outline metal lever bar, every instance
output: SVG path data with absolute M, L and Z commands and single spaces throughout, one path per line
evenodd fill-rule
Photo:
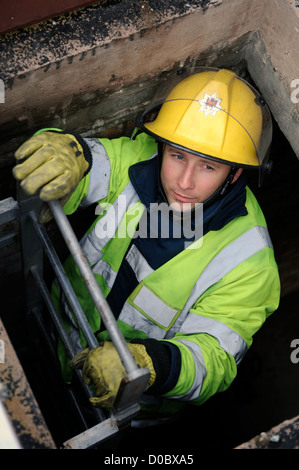
M 136 363 L 119 328 L 115 318 L 98 284 L 71 226 L 58 201 L 51 201 L 48 203 L 57 224 L 73 258 L 80 272 L 92 298 L 99 312 L 114 345 L 126 370 L 127 374 L 130 374 L 139 369 Z

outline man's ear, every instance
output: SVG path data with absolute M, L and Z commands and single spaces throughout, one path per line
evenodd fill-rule
M 235 183 L 240 176 L 243 171 L 243 168 L 239 168 L 236 172 L 232 181 L 231 184 Z

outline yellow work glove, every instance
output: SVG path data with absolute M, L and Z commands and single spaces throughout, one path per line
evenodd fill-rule
M 112 342 L 105 342 L 98 348 L 91 350 L 87 348 L 75 355 L 70 364 L 73 369 L 82 369 L 82 375 L 85 382 L 89 385 L 93 384 L 95 397 L 90 398 L 90 402 L 95 406 L 107 408 L 111 408 L 118 392 L 121 381 L 127 374 L 116 349 Z M 128 343 L 128 346 L 137 364 L 142 368 L 148 368 L 150 372 L 149 387 L 155 382 L 156 375 L 151 358 L 147 353 L 144 345 L 138 344 Z
M 65 199 L 65 202 L 75 189 L 89 167 L 89 163 L 86 161 L 82 147 L 73 135 L 54 132 L 44 132 L 31 138 L 27 141 L 16 151 L 15 156 L 17 160 L 27 159 L 14 167 L 13 172 L 14 177 L 21 181 L 21 186 L 29 195 L 33 195 L 41 188 L 40 195 L 41 200 L 46 201 Z

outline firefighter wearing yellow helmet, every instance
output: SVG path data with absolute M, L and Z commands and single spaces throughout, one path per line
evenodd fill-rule
M 52 129 L 40 131 L 16 151 L 16 159 L 26 159 L 14 168 L 14 174 L 29 195 L 39 191 L 42 200 L 61 199 L 66 215 L 96 202 L 103 208 L 80 243 L 138 365 L 149 368 L 151 375 L 145 396 L 147 405 L 142 406 L 144 413 L 167 416 L 188 404 L 199 405 L 216 393 L 227 389 L 236 376 L 239 364 L 251 345 L 253 336 L 279 304 L 280 283 L 272 245 L 263 214 L 253 194 L 247 185 L 244 168 L 258 168 L 260 178 L 266 165 L 271 141 L 271 120 L 268 108 L 256 91 L 232 71 L 212 69 L 196 73 L 181 81 L 139 119 L 137 131 L 133 138 L 123 137 L 111 140 L 104 138 L 83 138 L 75 133 Z M 125 372 L 109 336 L 71 258 L 65 262 L 65 269 L 100 345 L 93 351 L 86 350 L 84 337 L 56 285 L 53 294 L 57 306 L 78 349 L 78 353 L 70 363 L 61 343 L 58 351 L 65 380 L 70 382 L 73 368 L 83 368 L 83 378 L 94 385 L 95 396 L 91 400 L 94 405 L 108 408 L 112 406 L 121 380 Z M 160 221 L 170 229 L 166 236 L 156 227 L 152 228 L 153 210 L 163 204 Z M 191 226 L 187 235 L 182 229 L 178 237 L 175 224 L 186 221 L 186 213 Z
M 208 71 L 193 75 L 180 82 L 167 97 L 157 117 L 153 122 L 145 123 L 144 127 L 151 134 L 164 141 L 196 154 L 205 156 L 227 164 L 245 167 L 257 167 L 262 164 L 271 141 L 271 121 L 268 108 L 255 90 L 233 73 L 226 70 Z

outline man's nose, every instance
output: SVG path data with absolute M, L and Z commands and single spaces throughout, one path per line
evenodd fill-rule
M 180 187 L 180 188 L 185 190 L 188 189 L 192 189 L 194 186 L 194 171 L 192 167 L 191 166 L 187 166 L 182 172 L 179 179 L 178 183 Z

